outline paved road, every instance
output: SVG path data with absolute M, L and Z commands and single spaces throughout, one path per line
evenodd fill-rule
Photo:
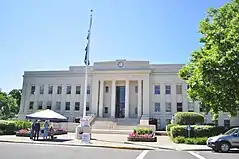
M 150 151 L 128 150 L 113 149 L 93 148 L 80 147 L 66 146 L 43 145 L 27 144 L 20 144 L 4 143 L 0 143 L 0 158 L 3 159 L 61 159 L 102 159 L 132 159 L 165 159 L 163 158 L 172 159 L 216 159 L 214 158 L 221 159 L 239 159 L 239 152 L 235 153 L 225 154 L 220 154 L 209 152 L 193 152 L 171 151 L 160 150 L 154 151 Z

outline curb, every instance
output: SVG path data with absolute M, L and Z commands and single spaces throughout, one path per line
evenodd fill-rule
M 180 151 L 212 151 L 212 149 L 184 149 L 182 150 L 177 150 Z
M 31 142 L 17 141 L 12 141 L 0 140 L 0 142 L 5 143 L 17 143 L 32 144 L 50 145 L 54 145 L 67 146 L 84 147 L 93 147 L 97 148 L 95 147 L 102 148 L 109 148 L 120 149 L 135 150 L 156 150 L 153 148 L 147 148 L 145 147 L 146 148 L 140 147 L 134 147 L 118 146 L 112 146 L 96 145 L 84 144 L 80 145 L 72 144 L 66 144 L 56 143 L 58 144 L 52 143 L 46 143 L 38 142 L 40 143 L 35 142 Z

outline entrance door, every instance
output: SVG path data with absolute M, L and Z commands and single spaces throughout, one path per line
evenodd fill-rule
M 124 118 L 125 116 L 125 86 L 116 86 L 116 96 L 115 115 L 116 118 Z

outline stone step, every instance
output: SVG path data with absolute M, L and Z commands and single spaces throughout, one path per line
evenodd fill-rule
M 131 132 L 133 131 L 131 130 L 116 130 L 102 129 L 92 129 L 92 133 L 97 134 L 122 134 L 126 135 L 130 133 Z

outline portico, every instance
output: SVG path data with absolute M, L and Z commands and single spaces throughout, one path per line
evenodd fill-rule
M 92 102 L 94 101 L 96 113 L 98 117 L 104 118 L 137 118 L 141 117 L 141 115 L 145 114 L 149 115 L 149 80 L 147 80 L 147 77 L 137 76 L 133 76 L 133 78 L 126 78 L 124 79 L 120 78 L 116 79 L 117 74 L 115 78 L 110 79 L 106 77 L 102 77 L 95 82 L 94 88 L 98 88 L 95 94 L 92 94 Z M 132 76 L 131 74 L 127 76 Z

